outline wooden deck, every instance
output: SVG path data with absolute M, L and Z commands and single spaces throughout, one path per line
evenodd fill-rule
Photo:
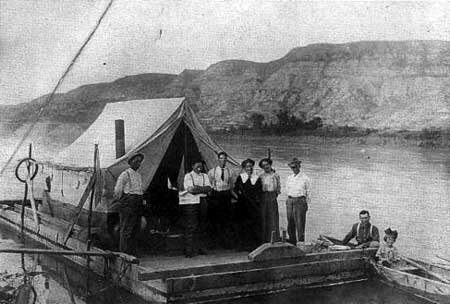
M 138 268 L 138 280 L 144 284 L 169 302 L 199 302 L 217 299 L 229 299 L 284 291 L 295 288 L 312 288 L 361 281 L 368 279 L 369 275 L 367 260 L 374 255 L 375 250 L 353 250 L 342 252 L 332 252 L 308 254 L 302 257 L 261 261 L 249 261 L 247 252 L 236 252 L 230 251 L 212 252 L 207 255 L 192 258 L 176 257 L 151 257 L 141 258 Z
M 205 255 L 199 255 L 192 258 L 186 258 L 182 256 L 149 256 L 139 258 L 139 265 L 128 263 L 121 258 L 117 258 L 106 264 L 104 259 L 93 258 L 91 264 L 93 270 L 101 275 L 104 275 L 105 267 L 109 268 L 108 275 L 110 279 L 146 300 L 153 302 L 166 303 L 179 303 L 204 302 L 280 292 L 295 288 L 312 288 L 367 280 L 369 276 L 369 267 L 368 259 L 374 255 L 376 250 L 372 249 L 335 252 L 314 253 L 301 256 L 273 258 L 262 260 L 250 260 L 247 252 L 228 251 L 212 251 Z M 51 248 L 76 250 L 85 249 L 86 243 L 76 238 L 76 233 L 69 239 L 66 246 L 61 244 L 58 228 L 51 224 L 51 220 L 44 218 L 38 231 L 29 213 L 25 221 L 25 231 L 28 236 Z M 20 231 L 20 214 L 13 208 L 0 208 L 0 222 Z M 81 265 L 85 265 L 85 260 L 80 257 L 67 257 Z M 95 247 L 91 249 L 100 252 L 103 250 Z
M 139 278 L 142 280 L 146 280 L 158 278 L 163 279 L 172 276 L 179 276 L 184 274 L 188 275 L 192 274 L 205 273 L 209 272 L 215 269 L 223 267 L 223 265 L 233 265 L 248 262 L 248 252 L 238 252 L 230 250 L 224 251 L 214 251 L 210 252 L 206 255 L 199 255 L 192 258 L 186 258 L 183 256 L 173 256 L 169 257 L 165 256 L 152 256 L 140 258 L 139 269 Z

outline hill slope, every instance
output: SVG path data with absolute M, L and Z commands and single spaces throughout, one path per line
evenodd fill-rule
M 450 120 L 449 98 L 450 94 L 450 42 L 434 41 L 402 41 L 398 42 L 382 41 L 365 41 L 342 44 L 316 44 L 293 49 L 282 58 L 268 63 L 260 63 L 238 60 L 227 60 L 212 65 L 205 70 L 185 70 L 180 75 L 158 74 L 147 74 L 124 77 L 113 82 L 87 85 L 57 96 L 43 116 L 41 124 L 47 124 L 38 132 L 59 138 L 65 134 L 63 124 L 69 122 L 80 129 L 66 136 L 73 137 L 87 127 L 97 116 L 107 102 L 136 99 L 185 96 L 206 124 L 223 126 L 228 125 L 250 126 L 253 122 L 248 118 L 254 113 L 261 114 L 267 123 L 276 123 L 280 111 L 308 120 L 320 116 L 325 124 L 336 126 L 346 125 L 366 128 L 396 130 L 420 130 L 426 128 L 448 128 Z M 28 103 L 14 106 L 2 106 L 0 115 L 3 121 L 10 121 L 2 129 L 18 132 L 37 110 L 45 95 Z
M 228 61 L 220 62 L 208 68 L 202 76 L 201 87 L 201 117 L 213 112 L 213 109 L 218 109 L 217 117 L 227 117 L 231 121 L 244 121 L 250 112 L 262 113 L 267 120 L 276 120 L 276 112 L 282 110 L 300 117 L 304 116 L 310 119 L 315 116 L 320 116 L 326 124 L 342 126 L 346 125 L 380 129 L 399 129 L 418 130 L 431 127 L 445 128 L 449 127 L 450 63 L 450 43 L 437 41 L 408 41 L 406 42 L 360 42 L 336 45 L 328 44 L 320 44 L 294 49 L 279 60 L 265 64 L 237 61 Z

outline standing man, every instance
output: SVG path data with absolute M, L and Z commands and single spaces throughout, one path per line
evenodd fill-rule
M 375 248 L 379 247 L 379 232 L 378 228 L 374 225 L 370 223 L 370 216 L 369 211 L 365 210 L 361 210 L 359 216 L 360 222 L 353 225 L 351 230 L 345 237 L 343 241 L 343 245 L 347 245 L 351 239 L 355 238 L 357 242 L 356 248 L 360 249 L 361 248 L 369 248 L 367 247 Z
M 287 218 L 288 224 L 287 228 L 289 236 L 289 242 L 294 245 L 296 245 L 298 240 L 304 242 L 305 235 L 306 213 L 308 209 L 308 203 L 310 203 L 311 183 L 310 178 L 300 171 L 301 161 L 295 158 L 288 164 L 294 174 L 289 175 L 287 179 L 286 185 L 288 198 L 286 202 Z
M 140 224 L 138 212 L 143 203 L 143 187 L 141 174 L 137 172 L 144 158 L 144 154 L 138 153 L 130 156 L 128 160 L 129 168 L 122 172 L 118 178 L 114 190 L 114 198 L 119 200 L 120 226 L 120 234 L 119 251 L 134 254 L 136 249 L 134 240 Z
M 193 170 L 185 175 L 184 180 L 184 188 L 186 192 L 180 196 L 180 203 L 185 221 L 185 253 L 186 257 L 192 257 L 198 253 L 200 254 L 204 254 L 204 250 L 200 246 L 198 238 L 199 230 L 200 205 L 202 200 L 205 200 L 207 195 L 211 190 L 210 182 L 207 174 L 203 173 L 203 161 L 194 161 L 192 168 Z
M 228 155 L 224 152 L 218 152 L 218 166 L 211 169 L 208 173 L 209 178 L 212 188 L 210 199 L 208 203 L 208 211 L 209 233 L 215 246 L 221 245 L 228 249 L 231 245 L 231 191 L 233 183 L 233 172 L 228 168 L 226 166 Z

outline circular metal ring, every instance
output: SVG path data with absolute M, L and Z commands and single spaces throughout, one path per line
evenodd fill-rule
M 21 160 L 16 167 L 15 171 L 15 175 L 17 179 L 23 183 L 26 183 L 26 179 L 22 179 L 19 175 L 19 169 L 23 163 L 28 162 L 27 165 L 28 166 L 29 164 L 30 168 L 30 172 L 32 172 L 31 177 L 30 175 L 30 180 L 33 180 L 36 176 L 38 172 L 39 168 L 39 167 L 36 163 L 36 161 L 32 158 L 25 158 Z

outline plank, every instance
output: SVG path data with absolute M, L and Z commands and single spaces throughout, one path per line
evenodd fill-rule
M 88 197 L 91 190 L 93 190 L 93 186 L 95 182 L 95 175 L 92 175 L 86 188 L 80 199 L 79 203 L 77 204 L 76 211 L 76 215 L 73 220 L 69 226 L 65 235 L 63 239 L 63 244 L 66 245 L 67 241 L 69 238 L 73 228 L 76 223 L 77 222 L 80 215 L 83 207 Z
M 33 184 L 29 178 L 29 175 L 26 181 L 26 182 L 28 185 L 29 190 L 30 188 L 30 204 L 32 208 L 33 214 L 33 218 L 35 222 L 36 226 L 36 231 L 39 231 L 39 225 L 40 225 L 37 213 L 37 207 L 36 202 L 34 198 Z
M 37 215 L 40 223 L 41 223 L 40 230 L 44 226 L 51 227 L 49 228 L 53 229 L 62 236 L 66 230 L 65 230 L 70 223 L 67 221 L 62 219 L 50 217 L 48 214 L 37 211 Z M 78 225 L 74 225 L 73 230 L 72 236 L 82 238 L 82 235 L 85 228 Z M 25 216 L 28 218 L 32 218 L 32 213 L 30 209 L 26 207 L 25 212 Z M 17 204 L 15 210 L 18 210 L 19 206 Z
M 378 266 L 376 269 L 381 276 L 388 281 L 395 283 L 395 284 L 432 294 L 449 297 L 450 295 L 450 285 L 439 281 L 435 280 L 428 279 L 420 276 L 404 272 L 382 266 Z
M 39 206 L 38 211 L 42 213 L 46 214 L 54 218 L 62 219 L 66 221 L 71 222 L 76 214 L 76 205 L 68 203 L 58 200 L 51 199 L 47 193 L 44 197 L 42 205 Z M 106 223 L 107 212 L 92 211 L 92 222 L 97 223 Z M 88 222 L 88 211 L 84 208 L 83 208 L 76 224 L 80 226 L 87 226 Z
M 323 275 L 318 275 L 307 277 L 300 277 L 279 282 L 262 282 L 251 284 L 247 284 L 197 291 L 190 291 L 182 293 L 173 294 L 169 294 L 167 302 L 171 303 L 190 303 L 194 302 L 205 303 L 209 303 L 215 300 L 222 302 L 226 300 L 239 299 L 245 297 L 277 293 L 296 288 L 313 288 L 337 285 L 337 284 L 367 281 L 367 275 L 364 271 L 356 270 L 358 271 L 343 272 L 335 274 Z
M 192 275 L 198 275 L 210 273 L 233 272 L 231 271 L 248 270 L 269 267 L 282 266 L 294 264 L 337 259 L 345 259 L 354 258 L 367 259 L 375 256 L 377 249 L 367 249 L 363 250 L 353 250 L 334 252 L 315 253 L 307 254 L 303 257 L 265 261 L 256 262 L 252 262 L 248 260 L 236 262 L 215 262 L 215 256 L 208 256 L 209 261 L 209 265 L 188 266 L 188 267 L 180 265 L 180 261 L 185 257 L 175 257 L 169 260 L 157 260 L 157 263 L 150 263 L 145 261 L 145 258 L 141 258 L 138 277 L 143 281 L 161 279 L 180 277 Z M 164 268 L 168 266 L 169 268 Z
M 10 253 L 31 254 L 35 254 L 58 255 L 65 255 L 69 256 L 71 255 L 86 256 L 103 256 L 110 257 L 115 255 L 117 255 L 112 252 L 99 252 L 85 251 L 63 250 L 42 249 L 30 248 L 0 248 L 0 253 Z
M 180 293 L 190 291 L 200 290 L 231 286 L 261 282 L 276 282 L 284 280 L 315 275 L 324 275 L 367 268 L 367 264 L 362 260 L 358 258 L 342 260 L 323 261 L 275 267 L 265 268 L 243 271 L 207 274 L 203 275 L 174 278 L 170 278 L 166 280 L 168 291 L 170 293 Z
M 450 280 L 447 279 L 439 274 L 433 272 L 422 265 L 406 257 L 402 256 L 401 259 L 402 259 L 408 263 L 422 270 L 429 275 L 434 278 L 446 284 L 450 284 Z

